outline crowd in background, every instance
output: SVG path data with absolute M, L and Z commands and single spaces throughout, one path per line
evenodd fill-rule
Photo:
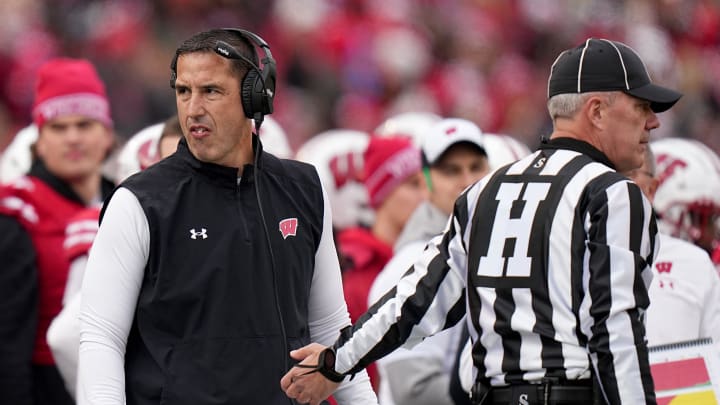
M 482 152 L 484 163 L 475 168 L 494 169 L 504 153 L 492 144 L 504 144 L 512 161 L 529 153 L 552 128 L 546 105 L 549 67 L 560 50 L 576 45 L 589 36 L 617 39 L 634 47 L 649 66 L 654 81 L 682 91 L 685 95 L 673 109 L 660 115 L 661 128 L 653 133 L 654 138 L 693 138 L 719 152 L 720 124 L 720 0 L 586 0 L 276 0 L 270 1 L 208 0 L 3 0 L 0 4 L 0 152 L 12 140 L 15 133 L 32 122 L 35 77 L 42 64 L 58 55 L 92 60 L 106 86 L 113 117 L 101 117 L 114 128 L 132 163 L 128 174 L 145 168 L 144 152 L 159 160 L 162 123 L 176 113 L 175 95 L 170 86 L 169 63 L 180 40 L 209 27 L 241 27 L 257 33 L 269 42 L 279 70 L 275 111 L 266 119 L 259 136 L 272 154 L 315 163 L 331 202 L 337 246 L 342 266 L 345 298 L 354 321 L 376 300 L 366 297 L 377 276 L 398 253 L 412 207 L 426 208 L 425 199 L 443 194 L 449 204 L 468 183 L 442 189 L 441 174 L 449 174 L 448 164 L 428 158 L 428 150 L 442 144 L 428 137 L 426 143 L 408 128 L 401 131 L 388 122 L 411 111 L 415 131 L 448 118 L 476 131 L 474 153 Z M 720 261 L 718 241 L 720 176 L 713 176 L 720 164 L 717 156 L 679 143 L 659 152 L 659 175 L 678 215 L 672 235 L 679 236 L 678 226 L 699 218 L 683 236 L 711 254 L 717 266 Z M 686 290 L 670 260 L 657 263 L 659 286 L 682 300 L 699 295 L 714 303 L 718 284 L 712 261 L 699 249 L 713 282 L 688 281 Z M 699 300 L 687 310 L 669 300 L 685 324 L 707 324 L 715 337 L 719 310 Z M 379 393 L 399 387 L 381 367 L 379 378 L 369 369 Z M 659 197 L 654 205 L 667 221 L 674 214 Z M 55 209 L 57 230 L 62 231 L 71 218 Z M 459 136 L 461 130 L 440 125 L 434 134 Z M 677 328 L 675 322 L 666 322 L 675 326 L 670 341 L 678 341 L 676 331 L 696 332 L 690 327 Z M 445 224 L 449 209 L 437 215 L 437 233 Z M 286 144 L 281 149 L 270 139 L 276 131 Z M 144 128 L 152 137 L 135 137 L 135 142 L 125 142 Z M 58 84 L 69 77 L 53 68 Z M 707 295 L 696 292 L 696 285 L 709 285 Z M 116 165 L 122 170 L 124 153 L 117 154 Z M 428 218 L 412 216 L 416 223 L 429 224 Z M 687 203 L 675 204 L 677 195 L 687 196 Z M 112 180 L 122 181 L 125 175 L 119 169 Z M 402 369 L 398 380 L 412 381 Z M 14 257 L 32 257 L 11 249 Z M 39 339 L 44 343 L 45 331 L 39 328 Z M 30 162 L 27 142 L 22 147 Z M 58 148 L 39 148 L 45 154 Z M 440 358 L 455 360 L 442 351 Z M 78 346 L 67 346 L 75 355 Z M 700 209 L 698 215 L 684 209 Z M 71 394 L 76 384 L 67 383 Z M 90 203 L 100 203 L 99 194 Z M 528 149 L 513 144 L 515 139 Z
M 121 142 L 148 125 L 164 120 L 175 111 L 174 93 L 169 85 L 169 64 L 179 40 L 208 27 L 242 27 L 256 32 L 269 42 L 279 68 L 278 97 L 273 116 L 287 132 L 293 150 L 314 135 L 333 127 L 370 131 L 388 117 L 404 111 L 425 111 L 472 120 L 486 132 L 511 134 L 534 149 L 542 134 L 549 134 L 550 122 L 545 109 L 547 72 L 559 50 L 573 46 L 589 35 L 620 40 L 634 47 L 652 69 L 652 77 L 685 93 L 675 109 L 662 116 L 663 125 L 655 135 L 697 138 L 715 150 L 720 151 L 720 37 L 720 2 L 716 0 L 604 0 L 302 0 L 251 1 L 247 0 L 5 0 L 0 3 L 0 150 L 4 148 L 17 130 L 30 123 L 33 78 L 39 65 L 52 56 L 86 57 L 93 61 L 107 83 L 116 129 Z

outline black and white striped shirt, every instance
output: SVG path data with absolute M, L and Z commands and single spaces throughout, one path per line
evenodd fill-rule
M 643 315 L 649 303 L 646 289 L 652 277 L 650 266 L 656 251 L 656 226 L 650 205 L 636 185 L 614 171 L 608 159 L 590 144 L 562 137 L 544 143 L 537 152 L 490 175 L 467 190 L 456 202 L 454 214 L 445 232 L 431 240 L 423 254 L 393 290 L 370 308 L 351 330 L 345 330 L 336 344 L 336 371 L 351 374 L 404 343 L 410 345 L 458 322 L 466 312 L 473 343 L 474 377 L 495 386 L 539 380 L 544 377 L 558 377 L 570 380 L 590 378 L 593 366 L 608 404 L 655 404 L 646 348 Z

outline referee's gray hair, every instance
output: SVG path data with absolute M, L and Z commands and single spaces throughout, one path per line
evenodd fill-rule
M 569 93 L 558 94 L 550 98 L 547 103 L 548 112 L 553 121 L 558 118 L 571 118 L 577 114 L 587 99 L 593 96 L 606 96 L 609 103 L 613 103 L 617 92 L 607 91 L 603 92 Z

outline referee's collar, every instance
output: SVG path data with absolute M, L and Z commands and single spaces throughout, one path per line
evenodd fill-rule
M 543 138 L 538 149 L 547 150 L 563 149 L 575 151 L 586 155 L 590 157 L 594 160 L 603 164 L 615 170 L 617 170 L 614 164 L 610 161 L 606 155 L 589 143 L 577 139 L 564 137 L 560 137 L 551 139 Z

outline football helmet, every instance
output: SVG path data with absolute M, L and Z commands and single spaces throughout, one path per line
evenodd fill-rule
M 659 216 L 658 226 L 661 232 L 686 240 L 699 246 L 710 252 L 718 245 L 718 236 L 720 213 L 720 159 L 714 151 L 699 141 L 681 138 L 664 138 L 650 144 L 655 156 L 656 176 L 659 184 L 655 195 L 653 204 Z
M 115 180 L 118 185 L 128 177 L 148 167 L 159 160 L 158 151 L 158 141 L 164 128 L 164 122 L 160 122 L 148 126 L 131 136 L 123 146 L 116 158 L 115 165 Z
M 297 151 L 296 159 L 314 165 L 328 195 L 333 215 L 333 227 L 338 230 L 360 225 L 369 226 L 374 219 L 374 212 L 370 206 L 367 192 L 363 182 L 364 165 L 363 156 L 371 135 L 361 131 L 346 129 L 332 129 L 315 135 L 303 144 Z
M 279 158 L 291 158 L 293 154 L 287 138 L 287 135 L 285 131 L 274 118 L 269 115 L 265 116 L 259 132 L 259 136 L 263 144 L 264 150 L 274 155 Z
M 32 164 L 33 159 L 31 150 L 38 137 L 38 129 L 33 123 L 28 126 L 23 128 L 15 134 L 11 142 L 0 156 L 0 183 L 9 183 L 26 174 L 29 170 Z
M 488 158 L 489 167 L 491 171 L 520 159 L 530 154 L 530 149 L 523 143 L 508 135 L 499 134 L 483 133 L 483 142 Z
M 441 117 L 433 113 L 427 112 L 407 112 L 394 115 L 388 118 L 384 121 L 374 130 L 373 135 L 385 137 L 398 136 L 405 136 L 411 138 L 415 146 L 421 147 L 422 143 L 422 136 L 431 125 L 441 120 Z

